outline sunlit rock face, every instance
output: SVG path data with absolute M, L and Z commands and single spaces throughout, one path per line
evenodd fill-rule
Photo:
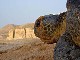
M 65 32 L 66 26 L 66 17 L 65 19 L 66 15 L 66 12 L 64 12 L 59 15 L 55 15 L 49 14 L 51 15 L 40 16 L 36 21 L 34 27 L 34 32 L 36 36 L 40 38 L 43 42 L 51 44 L 52 43 L 56 43 L 60 36 Z
M 67 5 L 66 3 L 67 8 L 67 12 L 66 21 L 67 25 L 66 23 L 66 30 L 64 34 L 62 35 L 58 41 L 54 50 L 54 60 L 80 60 L 80 0 L 67 0 Z
M 16 39 L 14 40 L 19 39 L 20 39 L 33 38 L 37 38 L 34 33 L 34 30 L 29 28 L 18 28 L 14 29 L 11 29 L 8 34 L 9 36 L 6 38 L 9 40 L 11 40 Z
M 26 31 L 25 36 L 26 34 L 26 38 L 37 38 L 34 33 L 34 30 L 29 28 L 25 28 Z
M 8 40 L 12 40 L 14 37 L 15 30 L 13 29 L 11 29 L 8 33 L 8 37 L 7 38 Z
M 14 37 L 13 38 L 17 39 L 21 39 L 25 38 L 25 29 L 15 29 Z

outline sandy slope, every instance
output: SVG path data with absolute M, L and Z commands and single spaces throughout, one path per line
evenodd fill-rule
M 23 40 L 19 40 L 5 41 L 6 40 L 2 41 L 0 39 L 0 60 L 53 60 L 53 48 L 54 48 L 53 44 L 45 44 L 38 39 L 25 39 Z

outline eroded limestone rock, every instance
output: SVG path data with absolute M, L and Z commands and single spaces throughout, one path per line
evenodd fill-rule
M 6 38 L 9 40 L 11 40 L 16 39 L 14 40 L 19 39 L 20 39 L 33 38 L 37 38 L 34 33 L 34 30 L 29 28 L 14 28 L 16 29 L 11 29 L 9 32 L 9 36 Z
M 31 28 L 26 28 L 26 38 L 37 38 L 34 33 L 34 30 L 30 29 Z
M 7 39 L 12 40 L 14 38 L 15 30 L 13 29 L 11 29 L 8 34 L 8 35 Z
M 50 14 L 50 15 L 41 16 L 36 20 L 34 28 L 34 32 L 36 36 L 40 38 L 43 42 L 48 43 L 53 43 L 57 42 L 57 41 L 61 35 L 65 32 L 66 26 L 66 17 L 65 19 L 66 15 L 66 12 L 64 12 L 59 15 L 54 15 Z
M 25 37 L 25 29 L 15 29 L 15 33 L 14 38 L 17 39 L 24 39 Z

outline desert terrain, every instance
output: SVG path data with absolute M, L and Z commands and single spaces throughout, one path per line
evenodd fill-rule
M 0 39 L 0 60 L 53 60 L 54 56 L 53 58 L 53 50 L 55 46 L 55 44 L 46 44 L 43 42 L 38 38 L 33 38 L 35 37 L 31 38 L 27 38 L 19 39 L 15 39 L 9 40 L 5 38 L 9 37 L 8 34 L 9 30 L 14 28 L 14 25 L 9 25 L 5 26 L 5 27 L 0 29 L 1 32 L 0 33 L 1 38 Z M 33 28 L 33 25 L 31 25 L 27 24 L 27 25 L 22 25 L 21 27 L 25 26 L 26 27 L 28 25 L 29 28 Z M 7 27 L 7 31 L 6 29 Z

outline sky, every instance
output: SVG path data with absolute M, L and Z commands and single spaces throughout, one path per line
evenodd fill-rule
M 19 25 L 23 24 L 35 22 L 36 19 L 40 16 L 42 16 L 52 14 L 58 14 L 62 12 L 66 11 L 66 1 L 68 0 L 0 0 L 0 27 L 2 27 L 8 24 L 17 24 L 17 25 L 21 24 Z

